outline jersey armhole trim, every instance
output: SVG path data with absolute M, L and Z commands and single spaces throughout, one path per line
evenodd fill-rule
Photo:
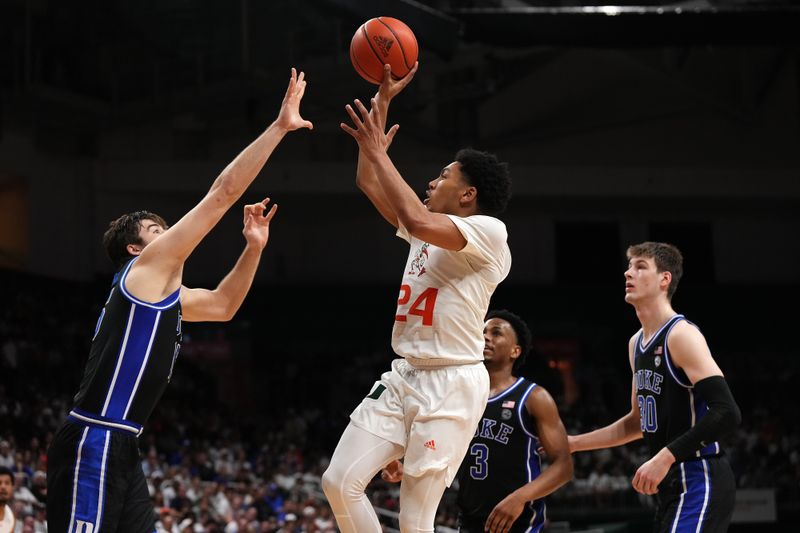
M 527 399 L 533 390 L 533 389 L 537 387 L 537 383 L 531 383 L 525 391 L 521 396 L 517 408 L 517 414 L 520 425 L 526 435 L 533 439 L 536 439 L 536 437 L 533 429 L 527 427 L 523 416 L 523 409 L 526 409 L 526 405 Z
M 675 321 L 666 332 L 664 338 L 664 359 L 670 374 L 677 384 L 687 389 L 692 389 L 693 387 L 692 383 L 687 384 L 679 377 L 677 368 L 673 365 L 669 354 L 668 341 L 670 330 L 679 322 L 686 319 L 681 316 L 681 318 Z
M 137 257 L 130 261 L 120 277 L 119 284 L 120 290 L 125 298 L 135 304 L 143 306 L 151 309 L 160 310 L 164 310 L 174 306 L 179 300 L 181 287 L 161 301 L 159 302 L 147 302 L 137 298 L 128 292 L 125 286 L 125 281 L 129 271 L 134 262 L 139 258 Z

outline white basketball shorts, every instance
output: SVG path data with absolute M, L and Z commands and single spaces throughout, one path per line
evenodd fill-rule
M 356 408 L 349 417 L 356 426 L 405 448 L 404 473 L 411 476 L 421 476 L 429 471 L 446 470 L 446 480 L 448 487 L 456 475 L 485 408 L 489 391 L 489 378 L 483 362 L 434 368 L 416 368 L 403 358 L 392 361 L 391 371 L 385 372 L 373 386 L 370 393 Z

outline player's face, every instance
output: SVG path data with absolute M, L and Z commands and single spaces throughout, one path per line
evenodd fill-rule
M 463 176 L 460 169 L 460 163 L 453 162 L 442 169 L 438 177 L 429 182 L 426 193 L 428 197 L 424 202 L 429 211 L 439 213 L 451 214 L 456 212 L 459 205 L 459 200 L 465 189 L 469 186 Z
M 511 367 L 516 359 L 519 355 L 520 349 L 517 343 L 517 337 L 511 325 L 505 320 L 498 318 L 494 318 L 487 320 L 484 326 L 484 337 L 485 345 L 483 353 L 485 365 L 496 368 Z
M 6 505 L 4 504 L 11 498 L 13 491 L 13 484 L 10 476 L 6 475 L 0 475 L 0 504 Z
M 140 222 L 140 227 L 139 236 L 141 240 L 143 249 L 148 244 L 152 242 L 163 234 L 167 229 L 151 219 L 142 219 Z
M 656 297 L 660 294 L 666 280 L 664 272 L 658 273 L 654 258 L 644 257 L 632 257 L 629 261 L 628 269 L 624 272 L 625 280 L 625 300 L 629 303 L 635 303 Z

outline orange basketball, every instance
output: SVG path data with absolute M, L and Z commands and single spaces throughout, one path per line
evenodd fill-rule
M 350 51 L 351 62 L 360 76 L 369 82 L 375 84 L 380 84 L 383 77 L 383 64 L 391 65 L 391 75 L 398 79 L 403 78 L 413 67 L 418 57 L 418 46 L 416 38 L 411 29 L 400 20 L 389 17 L 377 17 L 369 20 L 360 26 L 351 40 Z

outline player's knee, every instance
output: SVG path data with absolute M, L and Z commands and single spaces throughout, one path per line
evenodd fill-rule
M 399 525 L 401 533 L 433 533 L 434 531 L 433 520 L 430 520 L 430 524 L 425 523 L 425 521 L 419 509 L 406 509 L 401 506 L 401 509 L 399 515 Z
M 321 483 L 323 491 L 328 499 L 340 499 L 350 500 L 359 498 L 364 492 L 366 484 L 362 483 L 357 479 L 347 475 L 347 470 L 340 468 L 333 464 L 331 464 L 322 475 Z
M 341 493 L 341 487 L 340 478 L 330 466 L 323 474 L 321 478 L 321 483 L 322 489 L 327 498 L 330 500 L 335 497 L 340 497 Z

